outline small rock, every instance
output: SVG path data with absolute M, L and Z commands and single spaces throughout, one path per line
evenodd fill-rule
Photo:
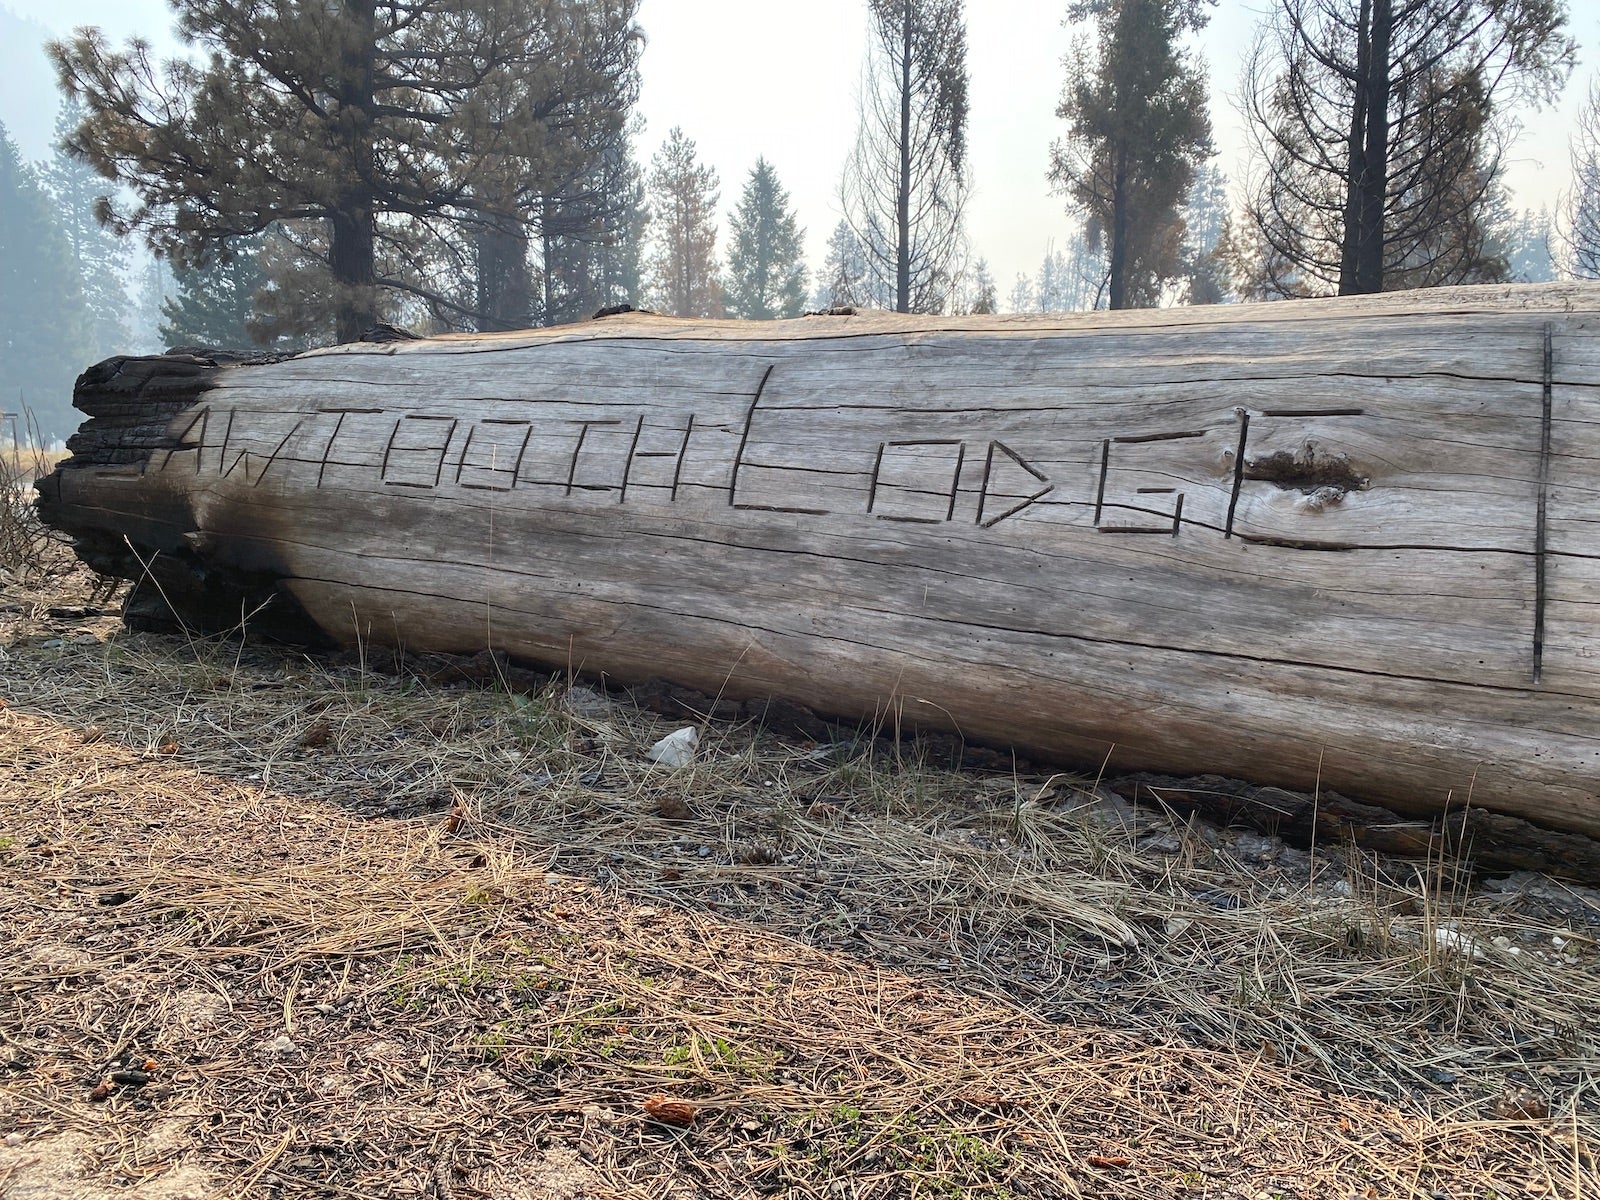
M 1162 855 L 1173 856 L 1180 854 L 1183 849 L 1183 841 L 1178 835 L 1168 832 L 1141 839 L 1138 844 L 1138 849 L 1150 853 Z
M 565 706 L 570 713 L 580 716 L 598 717 L 609 715 L 615 707 L 610 700 L 589 688 L 579 686 L 569 689 L 564 698 Z
M 657 798 L 656 805 L 658 814 L 664 819 L 672 821 L 685 821 L 692 820 L 694 816 L 693 808 L 681 796 L 663 795 Z
M 9 1148 L 13 1148 L 22 1144 L 25 1140 L 24 1135 L 18 1132 L 12 1132 L 5 1135 L 4 1144 Z
M 1484 952 L 1473 938 L 1450 928 L 1441 927 L 1434 930 L 1435 942 L 1440 949 L 1454 951 L 1476 960 L 1484 958 Z
M 663 766 L 674 769 L 688 766 L 693 760 L 698 741 L 698 733 L 694 727 L 685 727 L 667 735 L 645 752 L 647 758 Z
M 1234 840 L 1233 847 L 1236 853 L 1247 860 L 1262 861 L 1275 858 L 1282 849 L 1281 839 L 1248 832 L 1240 832 Z
M 64 644 L 63 638 L 50 638 L 40 643 L 41 648 L 48 649 L 61 648 Z
M 296 1052 L 298 1048 L 295 1042 L 288 1035 L 284 1034 L 274 1039 L 267 1047 L 271 1052 L 279 1054 L 290 1054 Z

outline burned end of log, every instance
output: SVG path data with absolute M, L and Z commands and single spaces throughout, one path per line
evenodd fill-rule
M 162 502 L 148 493 L 121 513 L 108 509 L 104 484 L 115 480 L 140 481 L 163 456 L 181 448 L 173 423 L 214 388 L 220 373 L 239 365 L 281 360 L 285 356 L 256 357 L 204 348 L 186 348 L 160 356 L 114 357 L 90 367 L 77 378 L 73 404 L 89 417 L 67 444 L 71 457 L 36 483 L 36 507 L 44 524 L 71 538 L 77 557 L 98 574 L 134 583 L 124 606 L 124 618 L 130 629 L 210 635 L 244 629 L 266 638 L 316 646 L 331 644 L 282 588 L 276 573 L 240 570 L 206 558 L 201 549 L 206 539 L 195 526 L 193 507 L 181 496 Z M 97 497 L 93 503 L 78 503 L 80 493 Z

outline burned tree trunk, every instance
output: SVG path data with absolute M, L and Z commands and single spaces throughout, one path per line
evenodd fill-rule
M 206 629 L 271 618 L 281 631 L 469 654 L 485 649 L 628 681 L 657 676 L 726 696 L 778 695 L 836 715 L 888 718 L 1122 770 L 1222 774 L 1288 788 L 1327 788 L 1421 814 L 1468 803 L 1571 831 L 1600 835 L 1600 521 L 1600 287 L 1555 285 L 1047 319 L 830 317 L 772 324 L 694 323 L 632 315 L 541 332 L 342 347 L 265 365 L 208 365 L 194 358 L 112 360 L 82 377 L 77 402 L 91 417 L 42 491 L 41 510 L 98 568 L 159 583 L 140 589 Z

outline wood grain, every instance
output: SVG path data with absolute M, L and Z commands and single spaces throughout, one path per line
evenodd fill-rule
M 659 675 L 714 694 L 783 696 L 834 714 L 894 719 L 1116 768 L 1221 773 L 1285 788 L 1327 787 L 1422 814 L 1468 803 L 1593 836 L 1600 821 L 1600 285 L 1546 285 L 1285 304 L 1039 318 L 822 317 L 768 324 L 681 322 L 633 314 L 549 331 L 339 348 L 263 365 L 183 366 L 182 411 L 140 407 L 164 360 L 114 360 L 81 382 L 77 403 L 93 415 L 43 494 L 44 515 L 125 574 L 157 568 L 173 586 L 210 589 L 190 619 L 230 622 L 267 594 L 287 595 L 327 637 L 467 653 L 485 649 L 633 681 Z

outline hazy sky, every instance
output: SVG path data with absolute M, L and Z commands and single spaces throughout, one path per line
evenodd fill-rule
M 758 155 L 766 155 L 794 197 L 814 267 L 839 216 L 836 184 L 853 136 L 865 37 L 865 0 L 643 0 L 639 17 L 649 39 L 643 58 L 642 112 L 647 122 L 639 152 L 646 160 L 673 125 L 680 125 L 721 175 L 724 214 Z M 1062 132 L 1054 113 L 1072 33 L 1060 24 L 1065 0 L 973 0 L 968 6 L 971 111 L 969 141 L 976 188 L 969 211 L 969 231 L 975 252 L 988 258 L 1003 300 L 1017 271 L 1034 272 L 1050 241 L 1062 242 L 1073 227 L 1045 180 L 1050 142 Z M 1513 149 L 1507 175 L 1519 206 L 1552 203 L 1568 177 L 1566 141 L 1583 93 L 1600 64 L 1600 3 L 1572 0 L 1571 32 L 1580 44 L 1581 62 L 1558 109 L 1523 115 L 1526 130 Z M 1242 137 L 1233 102 L 1250 34 L 1267 0 L 1221 0 L 1200 44 L 1210 66 L 1220 167 L 1233 178 L 1243 172 Z M 2 6 L 59 33 L 84 24 L 99 25 L 118 40 L 137 34 L 170 47 L 171 16 L 165 0 L 0 0 Z M 3 110 L 17 101 L 0 91 L 0 122 L 38 127 L 38 115 Z

